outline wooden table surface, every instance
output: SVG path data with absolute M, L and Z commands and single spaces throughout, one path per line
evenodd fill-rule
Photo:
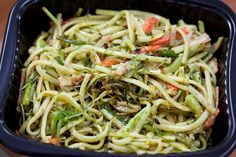
M 3 43 L 3 38 L 5 30 L 7 20 L 8 16 L 8 14 L 13 4 L 14 4 L 16 0 L 0 0 L 0 49 L 1 51 L 2 41 Z M 227 4 L 236 12 L 236 0 L 222 0 Z M 0 146 L 0 148 L 6 152 L 9 156 L 14 157 L 20 157 L 20 155 L 18 155 L 8 150 L 3 146 Z M 232 157 L 236 157 L 236 150 L 229 156 Z

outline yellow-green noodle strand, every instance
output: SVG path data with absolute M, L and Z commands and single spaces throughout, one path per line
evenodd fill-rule
M 218 112 L 218 91 L 216 74 L 217 70 L 217 61 L 214 54 L 220 47 L 224 37 L 219 38 L 215 43 L 211 43 L 211 38 L 207 33 L 202 21 L 197 21 L 192 24 L 188 24 L 182 20 L 175 24 L 171 24 L 169 19 L 154 13 L 136 10 L 112 10 L 96 9 L 94 15 L 80 7 L 73 18 L 63 19 L 64 15 L 60 13 L 54 15 L 43 6 L 44 12 L 52 22 L 48 31 L 41 32 L 28 52 L 28 57 L 23 65 L 18 105 L 17 109 L 22 113 L 22 121 L 18 132 L 26 137 L 46 143 L 63 146 L 71 149 L 90 150 L 97 152 L 146 154 L 162 154 L 199 151 L 208 148 L 211 123 Z

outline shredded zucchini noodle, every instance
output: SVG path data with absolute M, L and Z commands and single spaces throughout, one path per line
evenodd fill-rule
M 98 152 L 121 153 L 154 154 L 163 154 L 181 152 L 191 152 L 206 149 L 214 121 L 219 112 L 218 105 L 218 89 L 216 80 L 217 66 L 217 61 L 213 54 L 220 47 L 223 37 L 219 38 L 215 44 L 211 44 L 211 37 L 205 32 L 204 21 L 197 21 L 198 26 L 187 24 L 182 20 L 172 26 L 167 18 L 151 13 L 135 10 L 128 10 L 118 11 L 97 9 L 94 15 L 89 14 L 83 15 L 83 9 L 79 8 L 74 17 L 63 22 L 62 14 L 54 16 L 43 6 L 43 10 L 51 20 L 51 26 L 48 32 L 42 32 L 29 50 L 29 56 L 24 65 L 22 72 L 20 93 L 18 109 L 22 114 L 22 122 L 19 130 L 20 134 L 48 143 L 64 146 L 72 149 L 93 150 Z

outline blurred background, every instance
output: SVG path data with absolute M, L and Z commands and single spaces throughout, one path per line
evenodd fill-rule
M 11 8 L 14 4 L 17 1 L 15 0 L 0 0 L 0 51 L 1 53 L 1 49 L 4 36 L 6 25 L 8 17 L 9 11 L 10 13 Z M 18 155 L 10 151 L 4 147 L 5 146 L 0 145 L 0 157 L 23 157 L 20 155 Z M 236 0 L 221 0 L 224 2 L 236 13 Z M 236 150 L 229 156 L 232 157 L 236 157 Z

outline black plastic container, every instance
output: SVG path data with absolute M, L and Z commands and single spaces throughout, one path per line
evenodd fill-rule
M 217 77 L 220 90 L 220 101 L 219 105 L 221 111 L 213 127 L 212 138 L 213 145 L 203 151 L 190 153 L 172 154 L 166 155 L 171 157 L 178 156 L 185 157 L 187 156 L 204 157 L 213 156 L 211 157 L 225 156 L 229 155 L 235 147 L 236 139 L 235 123 L 236 113 L 236 96 L 232 95 L 236 92 L 236 81 L 232 81 L 236 76 L 236 61 L 236 41 L 235 37 L 236 33 L 235 22 L 236 24 L 236 18 L 234 14 L 226 5 L 219 1 L 213 0 L 136 0 L 18 0 L 10 14 L 1 56 L 0 65 L 0 141 L 10 149 L 18 153 L 34 156 L 88 156 L 92 157 L 99 156 L 109 156 L 113 157 L 118 156 L 126 156 L 133 157 L 137 155 L 133 154 L 118 154 L 98 153 L 90 151 L 74 150 L 42 143 L 24 138 L 15 134 L 15 130 L 19 128 L 19 123 L 20 115 L 16 110 L 19 86 L 20 74 L 20 69 L 27 56 L 27 51 L 37 36 L 42 30 L 46 31 L 49 27 L 49 18 L 42 12 L 41 8 L 45 6 L 54 14 L 61 12 L 64 19 L 72 17 L 77 8 L 81 7 L 93 13 L 96 8 L 111 9 L 119 10 L 126 9 L 134 9 L 143 10 L 156 13 L 164 16 L 170 19 L 173 24 L 179 19 L 183 19 L 188 23 L 196 24 L 199 19 L 205 21 L 206 29 L 214 42 L 220 35 L 229 38 L 224 43 L 216 54 L 219 64 L 219 71 Z M 145 156 L 155 156 L 153 155 L 142 155 Z M 158 157 L 163 155 L 154 155 Z

